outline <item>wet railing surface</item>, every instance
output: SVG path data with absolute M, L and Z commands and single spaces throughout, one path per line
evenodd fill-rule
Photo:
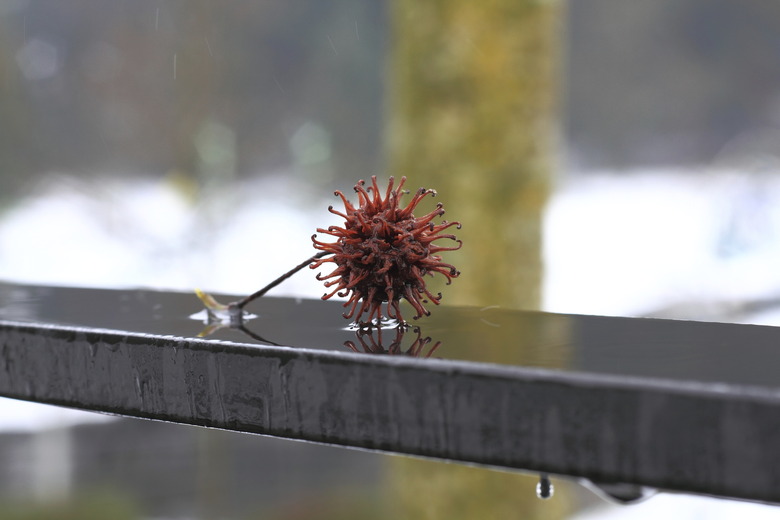
M 247 308 L 258 316 L 244 324 L 247 330 L 211 327 L 209 337 L 196 337 L 205 329 L 200 303 L 193 294 L 42 287 L 0 284 L 0 395 L 94 411 L 512 469 L 587 478 L 628 499 L 642 486 L 780 503 L 776 477 L 780 470 L 780 375 L 780 330 L 773 327 L 521 312 L 494 308 L 437 308 L 403 335 L 393 329 L 363 333 L 348 328 L 339 303 L 264 297 Z

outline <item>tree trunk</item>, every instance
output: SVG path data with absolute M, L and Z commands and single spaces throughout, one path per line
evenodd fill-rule
M 388 119 L 388 160 L 393 176 L 408 176 L 408 188 L 435 187 L 450 219 L 462 222 L 464 228 L 456 233 L 464 241 L 462 250 L 444 255 L 463 272 L 444 292 L 443 303 L 535 309 L 540 305 L 542 275 L 541 248 L 542 213 L 551 186 L 553 155 L 557 126 L 556 109 L 561 7 L 556 1 L 509 0 L 434 0 L 430 1 L 400 0 L 390 3 L 393 39 L 390 54 L 391 92 Z M 562 516 L 567 507 L 562 496 L 544 504 L 535 497 L 535 479 L 481 469 L 399 458 L 393 461 L 389 485 L 401 518 L 554 518 Z M 490 348 L 512 348 L 506 345 L 495 345 Z
M 558 35 L 559 5 L 555 2 L 523 0 L 495 0 L 488 2 L 471 2 L 467 0 L 440 0 L 425 2 L 405 0 L 390 3 L 392 14 L 391 85 L 388 142 L 390 171 L 397 176 L 407 175 L 411 190 L 422 185 L 437 189 L 451 218 L 464 223 L 459 235 L 465 243 L 461 252 L 452 255 L 463 274 L 444 295 L 445 302 L 535 308 L 539 306 L 541 278 L 541 216 L 551 183 L 552 148 L 556 131 L 555 104 L 557 93 Z

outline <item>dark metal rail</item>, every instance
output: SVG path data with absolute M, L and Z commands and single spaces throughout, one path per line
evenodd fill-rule
M 602 483 L 621 483 L 679 491 L 780 503 L 780 391 L 767 387 L 740 387 L 726 384 L 676 381 L 496 365 L 464 361 L 360 355 L 345 352 L 276 347 L 0 320 L 0 395 L 8 397 L 114 414 L 490 466 L 585 478 Z

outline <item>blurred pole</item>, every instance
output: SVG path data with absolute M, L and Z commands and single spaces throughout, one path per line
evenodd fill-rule
M 446 292 L 443 301 L 450 304 L 498 305 L 532 309 L 539 307 L 541 279 L 541 216 L 549 192 L 557 127 L 556 108 L 561 6 L 557 1 L 503 0 L 472 2 L 465 0 L 438 0 L 427 2 L 403 0 L 391 3 L 392 32 L 388 151 L 389 172 L 409 177 L 409 189 L 421 186 L 436 188 L 450 219 L 462 221 L 463 250 L 450 256 L 463 274 Z
M 198 428 L 196 432 L 197 446 L 197 510 L 200 518 L 206 519 L 217 518 L 227 518 L 233 509 L 228 501 L 227 487 L 229 477 L 231 473 L 230 462 L 226 452 L 227 448 L 224 442 L 226 438 L 225 432 L 202 428 Z
M 32 474 L 33 492 L 36 500 L 43 503 L 56 502 L 65 502 L 71 495 L 73 467 L 73 454 L 71 428 L 67 426 L 62 426 L 42 429 L 30 435 L 33 456 L 32 465 Z
M 461 221 L 464 228 L 456 233 L 463 241 L 463 249 L 446 257 L 463 272 L 444 293 L 444 303 L 483 306 L 494 305 L 530 309 L 539 308 L 542 278 L 541 250 L 542 214 L 551 186 L 556 131 L 561 5 L 558 1 L 506 0 L 435 0 L 424 2 L 401 0 L 390 3 L 392 27 L 388 145 L 390 172 L 396 176 L 407 175 L 412 190 L 420 186 L 436 188 L 450 219 Z M 536 478 L 455 465 L 398 458 L 392 462 L 389 485 L 400 517 L 424 519 L 509 518 L 562 518 L 568 507 L 565 489 L 549 502 L 536 499 Z

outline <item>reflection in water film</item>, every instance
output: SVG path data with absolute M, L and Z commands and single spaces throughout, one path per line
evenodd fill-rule
M 356 353 L 398 355 L 416 357 L 430 358 L 441 345 L 441 341 L 433 342 L 431 337 L 423 335 L 420 327 L 397 322 L 393 320 L 385 320 L 393 324 L 383 322 L 380 326 L 372 325 L 349 327 L 345 330 L 354 331 L 355 340 L 344 340 L 344 346 L 351 351 Z M 189 316 L 192 319 L 201 321 L 206 325 L 197 337 L 208 337 L 226 328 L 238 331 L 260 343 L 273 346 L 283 346 L 263 336 L 259 331 L 263 321 L 256 322 L 256 328 L 248 326 L 247 322 L 254 320 L 258 316 L 246 313 L 238 315 L 231 315 L 224 312 L 220 313 L 209 308 Z
M 345 342 L 345 346 L 355 352 L 362 352 L 374 354 L 402 355 L 414 357 L 422 357 L 429 358 L 442 345 L 440 340 L 428 347 L 432 342 L 431 337 L 423 337 L 420 327 L 410 327 L 406 325 L 400 325 L 395 328 L 395 337 L 389 342 L 386 331 L 384 341 L 382 335 L 382 328 L 375 328 L 369 327 L 360 329 L 355 333 L 358 341 L 359 347 L 352 341 Z M 412 337 L 411 345 L 404 347 L 403 341 L 406 334 Z

